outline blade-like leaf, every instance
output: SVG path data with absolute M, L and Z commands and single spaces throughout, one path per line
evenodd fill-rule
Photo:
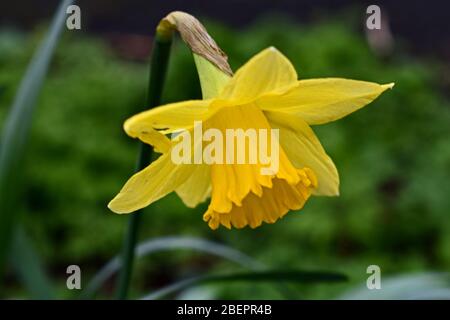
M 148 300 L 158 299 L 167 295 L 187 288 L 193 286 L 207 283 L 220 282 L 242 281 L 249 282 L 281 282 L 283 281 L 301 283 L 339 282 L 346 281 L 347 277 L 341 274 L 332 272 L 311 271 L 271 270 L 269 271 L 260 271 L 246 272 L 218 275 L 209 275 L 196 277 L 180 281 L 151 293 L 141 299 Z
M 427 272 L 429 273 L 405 274 L 383 278 L 381 282 L 381 289 L 375 290 L 368 290 L 365 284 L 350 290 L 341 296 L 340 299 L 347 300 L 409 300 L 432 299 L 450 299 L 450 273 Z
M 23 228 L 19 227 L 15 235 L 11 252 L 11 261 L 13 265 L 18 272 L 19 277 L 24 284 L 33 299 L 53 299 L 53 289 L 47 276 L 43 271 L 40 259 L 35 252 Z
M 234 262 L 242 266 L 255 270 L 263 267 L 263 265 L 254 260 L 250 257 L 236 250 L 224 245 L 201 239 L 189 237 L 163 237 L 161 238 L 152 239 L 139 244 L 136 248 L 136 259 L 144 257 L 156 252 L 170 250 L 188 249 L 208 253 Z M 116 256 L 105 265 L 92 279 L 83 291 L 82 298 L 92 297 L 98 289 L 102 286 L 104 282 L 120 269 L 121 265 L 121 260 L 119 256 Z
M 15 221 L 17 217 L 17 211 L 15 208 L 15 201 L 18 177 L 20 172 L 20 163 L 26 148 L 26 144 L 32 120 L 32 116 L 41 87 L 49 66 L 49 64 L 60 35 L 65 25 L 66 13 L 66 8 L 74 1 L 70 0 L 62 1 L 55 15 L 49 30 L 44 41 L 33 57 L 21 82 L 10 111 L 3 128 L 0 145 L 0 257 L 0 275 L 1 275 L 14 228 Z

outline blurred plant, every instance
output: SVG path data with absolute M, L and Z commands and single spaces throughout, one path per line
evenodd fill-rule
M 444 300 L 450 300 L 450 274 L 446 273 L 421 273 L 417 274 L 404 274 L 388 278 L 383 280 L 382 290 L 369 290 L 365 287 L 360 287 L 352 289 L 342 295 L 339 299 L 350 300 L 425 300 L 429 299 Z
M 0 150 L 0 282 L 2 279 L 4 262 L 10 248 L 10 243 L 16 226 L 17 214 L 13 211 L 17 204 L 17 190 L 20 186 L 19 181 L 22 177 L 20 168 L 25 150 L 29 132 L 31 126 L 33 113 L 42 84 L 48 69 L 53 52 L 56 46 L 65 23 L 65 9 L 74 1 L 64 0 L 60 5 L 56 13 L 45 40 L 35 54 L 20 85 L 1 135 Z M 27 256 L 16 253 L 13 260 L 21 273 L 23 279 L 27 282 L 32 281 L 36 278 L 41 280 L 42 289 L 49 287 L 46 283 L 39 266 L 35 262 L 35 258 L 27 259 L 27 264 L 21 259 Z M 28 244 L 22 230 L 17 238 L 21 250 L 32 250 Z M 29 271 L 20 267 L 29 264 Z M 48 298 L 50 294 L 45 293 L 43 297 Z
M 450 104 L 440 89 L 441 62 L 414 58 L 406 54 L 400 40 L 389 62 L 376 57 L 348 19 L 320 21 L 308 26 L 299 26 L 286 20 L 260 20 L 250 28 L 238 32 L 213 22 L 207 23 L 208 29 L 229 55 L 232 67 L 238 66 L 269 44 L 280 48 L 294 64 L 301 78 L 334 74 L 352 78 L 362 78 L 383 82 L 395 78 L 398 84 L 389 99 L 381 98 L 377 104 L 337 123 L 318 128 L 317 134 L 341 170 L 341 198 L 327 201 L 310 201 L 300 218 L 293 214 L 275 225 L 250 232 L 219 231 L 212 236 L 207 227 L 197 224 L 198 214 L 207 208 L 186 209 L 176 196 L 171 195 L 151 206 L 152 214 L 142 216 L 141 240 L 166 234 L 189 235 L 215 239 L 241 251 L 268 265 L 315 269 L 319 266 L 329 266 L 352 275 L 350 283 L 327 285 L 300 285 L 301 291 L 295 297 L 312 298 L 327 298 L 340 295 L 343 290 L 366 281 L 366 266 L 374 263 L 382 266 L 383 275 L 412 271 L 450 269 L 450 222 L 448 218 L 450 179 L 450 148 L 448 144 L 450 113 Z M 21 214 L 27 233 L 47 264 L 62 297 L 72 297 L 65 287 L 65 268 L 70 264 L 80 264 L 85 279 L 117 253 L 123 229 L 123 220 L 104 209 L 109 198 L 131 172 L 134 147 L 122 133 L 121 124 L 144 99 L 146 70 L 142 65 L 119 59 L 102 41 L 77 34 L 66 34 L 59 45 L 38 105 L 23 169 L 24 191 L 14 213 Z M 161 253 L 137 261 L 132 293 L 135 297 L 179 279 L 205 272 L 236 268 L 225 261 L 176 250 L 169 254 Z M 43 32 L 27 35 L 9 30 L 1 30 L 0 38 L 0 119 L 4 120 L 27 63 Z M 201 93 L 190 52 L 175 42 L 172 54 L 163 103 L 201 97 Z M 257 284 L 230 283 L 214 284 L 216 298 L 280 298 L 271 285 Z M 2 296 L 31 297 L 14 280 L 9 272 Z M 100 293 L 101 297 L 110 295 L 111 283 L 107 282 Z
M 140 258 L 159 251 L 181 249 L 185 249 L 196 250 L 227 259 L 250 269 L 258 269 L 262 267 L 261 264 L 242 253 L 231 248 L 218 244 L 200 239 L 185 237 L 163 237 L 149 240 L 136 246 L 136 258 Z M 92 297 L 100 288 L 116 271 L 121 269 L 122 260 L 118 257 L 116 257 L 109 262 L 96 274 L 83 291 L 83 297 Z

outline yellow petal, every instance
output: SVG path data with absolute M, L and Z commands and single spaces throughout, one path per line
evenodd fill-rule
M 192 127 L 195 120 L 205 120 L 211 113 L 208 108 L 211 100 L 192 100 L 182 102 L 169 104 L 157 107 L 140 113 L 128 119 L 124 124 L 124 129 L 129 136 L 140 139 L 146 143 L 146 137 L 152 129 L 161 130 L 162 133 L 171 133 L 183 129 Z
M 264 94 L 282 89 L 295 84 L 297 80 L 297 75 L 295 70 L 289 60 L 274 47 L 271 47 L 264 50 L 253 57 L 243 66 L 237 72 L 227 84 L 218 98 L 225 100 L 241 101 L 243 103 L 251 101 Z
M 296 115 L 304 119 L 307 123 L 312 125 L 325 123 L 339 119 L 363 107 L 371 102 L 386 90 L 393 87 L 394 83 L 382 85 L 376 83 L 353 80 L 334 78 L 326 78 L 322 79 L 298 80 L 298 84 L 282 94 L 276 95 L 275 94 L 262 97 L 257 101 L 257 105 L 264 110 L 279 111 Z
M 119 193 L 107 206 L 114 212 L 119 213 L 129 213 L 147 206 L 153 202 L 163 197 L 183 184 L 191 175 L 194 168 L 192 165 L 175 165 L 170 158 L 170 153 L 161 155 L 157 160 L 141 171 L 133 175 L 126 183 Z
M 154 147 L 154 151 L 158 152 L 159 153 L 164 153 L 168 152 L 171 146 L 171 144 L 170 139 L 169 139 L 163 134 L 151 128 L 147 129 L 149 130 L 142 131 L 139 135 L 139 139 L 143 142 L 148 144 Z
M 290 160 L 296 168 L 300 168 L 307 167 L 313 170 L 318 180 L 318 186 L 313 193 L 317 195 L 326 195 L 333 196 L 339 194 L 339 178 L 337 170 L 332 160 L 326 153 L 317 137 L 307 123 L 298 116 L 279 112 L 265 111 L 266 116 L 273 128 L 279 128 L 280 144 Z
M 203 164 L 199 165 L 192 165 L 194 168 L 192 173 L 190 177 L 181 185 L 175 190 L 177 194 L 183 201 L 187 206 L 192 208 L 203 202 L 210 196 L 211 192 L 211 170 L 210 166 Z

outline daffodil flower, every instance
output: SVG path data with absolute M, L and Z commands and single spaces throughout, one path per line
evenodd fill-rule
M 129 213 L 145 207 L 168 194 L 174 190 L 187 206 L 194 207 L 210 197 L 211 201 L 203 218 L 213 230 L 220 226 L 240 228 L 247 226 L 255 229 L 264 222 L 273 223 L 290 211 L 301 209 L 311 195 L 335 196 L 339 194 L 339 176 L 333 161 L 327 154 L 310 126 L 324 124 L 341 118 L 367 105 L 394 84 L 379 85 L 375 83 L 337 78 L 328 78 L 299 80 L 296 71 L 288 59 L 275 48 L 269 47 L 253 57 L 231 77 L 200 57 L 195 56 L 201 82 L 204 99 L 167 104 L 135 115 L 125 122 L 124 127 L 127 134 L 153 146 L 161 155 L 156 161 L 130 178 L 119 193 L 109 204 L 109 208 L 116 213 Z M 165 135 L 183 130 L 192 130 L 194 121 L 202 121 L 204 128 L 216 128 L 223 131 L 229 128 L 279 129 L 279 171 L 272 175 L 261 175 L 261 164 L 174 164 L 170 155 L 175 143 Z

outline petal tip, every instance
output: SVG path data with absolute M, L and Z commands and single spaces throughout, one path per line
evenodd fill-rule
M 114 213 L 119 214 L 123 214 L 130 213 L 130 211 L 125 210 L 116 205 L 116 198 L 114 198 L 108 203 L 107 207 Z
M 135 137 L 134 136 L 132 132 L 131 119 L 130 117 L 129 119 L 128 119 L 124 122 L 122 127 L 125 133 L 131 137 Z
M 393 82 L 383 85 L 382 86 L 387 89 L 391 89 L 396 85 L 394 84 L 396 83 Z
M 114 207 L 114 199 L 110 201 L 107 206 L 109 210 L 115 213 L 118 213 Z

